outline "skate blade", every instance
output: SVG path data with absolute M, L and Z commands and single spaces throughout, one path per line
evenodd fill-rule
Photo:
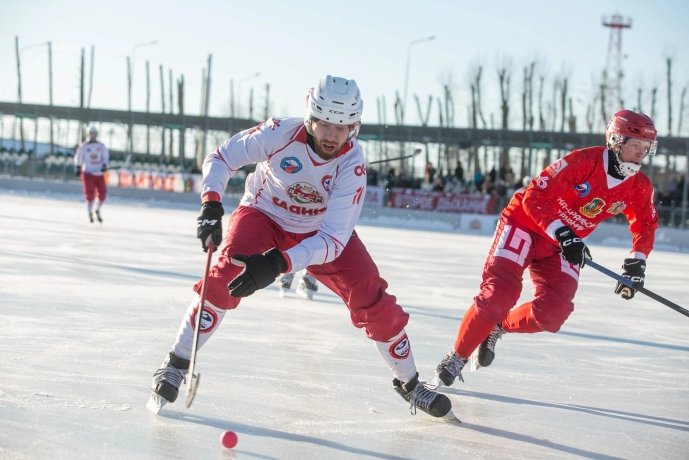
M 438 417 L 437 420 L 447 423 L 455 424 L 462 423 L 460 419 L 454 414 L 453 409 L 450 409 L 450 410 L 447 414 L 442 417 Z
M 189 408 L 193 402 L 197 391 L 200 378 L 200 373 L 192 374 L 188 385 L 186 394 L 185 407 Z
M 297 296 L 308 300 L 313 300 L 314 292 L 315 291 L 297 289 L 296 292 Z
M 435 374 L 430 383 L 426 385 L 430 388 L 434 390 L 442 387 L 445 386 L 444 384 L 437 374 Z
M 478 357 L 478 349 L 477 349 L 471 354 L 470 359 L 470 370 L 472 371 L 476 371 L 482 367 L 479 362 Z
M 288 292 L 289 292 L 289 289 L 281 288 L 279 290 L 279 295 L 281 298 L 285 298 L 286 297 Z
M 157 394 L 153 392 L 150 397 L 146 404 L 146 408 L 154 414 L 158 415 L 162 407 L 169 402 L 164 398 Z

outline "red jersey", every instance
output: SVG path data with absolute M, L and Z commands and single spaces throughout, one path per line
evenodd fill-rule
M 653 201 L 653 187 L 647 176 L 640 172 L 620 180 L 608 174 L 608 150 L 601 146 L 575 150 L 547 167 L 522 191 L 515 194 L 501 214 L 516 221 L 523 226 L 548 236 L 557 245 L 554 235 L 555 230 L 566 225 L 571 227 L 578 236 L 585 238 L 603 221 L 621 213 L 627 218 L 632 236 L 632 253 L 640 253 L 646 258 L 653 247 L 655 231 L 657 227 L 657 214 Z

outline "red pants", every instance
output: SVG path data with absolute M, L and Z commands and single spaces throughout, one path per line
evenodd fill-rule
M 550 240 L 539 234 L 519 227 L 518 223 L 502 218 L 498 224 L 490 252 L 485 264 L 480 292 L 474 299 L 479 317 L 494 324 L 507 319 L 503 325 L 508 332 L 537 332 L 541 330 L 557 332 L 573 310 L 573 301 L 578 285 L 579 267 L 571 265 L 562 258 L 556 245 Z M 523 310 L 519 318 L 509 312 L 520 297 L 523 285 L 523 273 L 527 266 L 534 286 L 534 299 L 517 308 Z M 507 318 L 509 313 L 512 318 Z
M 104 175 L 95 175 L 83 173 L 81 175 L 83 190 L 87 202 L 92 202 L 96 196 L 100 202 L 105 202 L 107 191 Z
M 380 277 L 377 267 L 359 237 L 354 233 L 340 256 L 328 264 L 307 266 L 307 271 L 341 298 L 349 310 L 352 323 L 358 328 L 364 328 L 368 337 L 377 341 L 386 341 L 398 334 L 407 324 L 409 315 L 396 303 L 396 298 L 386 292 L 387 282 Z M 206 295 L 208 300 L 217 307 L 225 309 L 235 309 L 242 299 L 230 296 L 227 287 L 228 283 L 243 269 L 231 263 L 230 259 L 233 255 L 261 253 L 273 247 L 286 251 L 314 233 L 298 234 L 286 232 L 262 212 L 254 208 L 239 206 L 230 217 L 229 229 L 222 244 L 218 262 L 210 271 Z M 200 292 L 201 280 L 194 287 L 195 292 Z

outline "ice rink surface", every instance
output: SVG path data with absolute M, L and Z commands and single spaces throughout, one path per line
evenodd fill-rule
M 498 342 L 496 359 L 490 368 L 464 372 L 465 381 L 445 390 L 462 424 L 437 421 L 420 412 L 411 416 L 408 404 L 393 391 L 389 371 L 363 332 L 353 327 L 342 301 L 322 288 L 311 303 L 293 295 L 280 299 L 275 285 L 259 292 L 228 314 L 217 332 L 199 354 L 200 388 L 193 406 L 186 410 L 182 397 L 155 416 L 144 409 L 153 372 L 168 352 L 205 260 L 195 233 L 196 209 L 160 207 L 135 201 L 113 200 L 103 208 L 104 225 L 89 225 L 79 196 L 19 195 L 0 190 L 0 459 L 434 459 L 489 458 L 558 459 L 562 458 L 689 459 L 689 319 L 642 294 L 627 302 L 613 294 L 614 280 L 590 268 L 584 268 L 574 313 L 558 334 L 508 335 Z M 357 229 L 399 301 L 412 316 L 407 329 L 421 377 L 430 381 L 435 365 L 452 346 L 460 319 L 477 291 L 490 237 L 361 225 Z M 648 262 L 646 287 L 688 308 L 689 253 L 654 251 Z M 628 248 L 591 245 L 595 261 L 617 271 Z M 233 450 L 222 449 L 218 439 L 224 430 L 235 430 L 240 441 Z M 527 279 L 522 300 L 528 299 L 532 289 Z

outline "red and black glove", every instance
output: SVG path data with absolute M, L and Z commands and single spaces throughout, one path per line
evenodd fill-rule
M 246 297 L 252 294 L 256 291 L 264 288 L 273 283 L 278 275 L 287 270 L 287 263 L 281 252 L 277 248 L 273 248 L 261 254 L 245 255 L 236 255 L 231 258 L 231 263 L 245 268 L 228 284 L 228 289 L 231 295 L 235 297 Z
M 197 220 L 197 236 L 201 241 L 204 252 L 208 252 L 208 237 L 212 239 L 215 251 L 222 242 L 222 218 L 224 214 L 224 210 L 220 201 L 209 201 L 202 204 L 201 209 L 201 213 Z
M 646 264 L 645 260 L 632 258 L 625 259 L 622 267 L 624 271 L 622 274 L 623 277 L 628 279 L 633 283 L 635 288 L 633 289 L 626 285 L 618 281 L 614 293 L 620 294 L 623 299 L 628 300 L 634 297 L 635 291 L 644 286 Z
M 563 226 L 555 231 L 555 235 L 559 243 L 563 258 L 574 265 L 578 265 L 580 268 L 584 266 L 586 258 L 590 259 L 592 258 L 589 250 L 585 243 L 583 242 L 569 226 Z

